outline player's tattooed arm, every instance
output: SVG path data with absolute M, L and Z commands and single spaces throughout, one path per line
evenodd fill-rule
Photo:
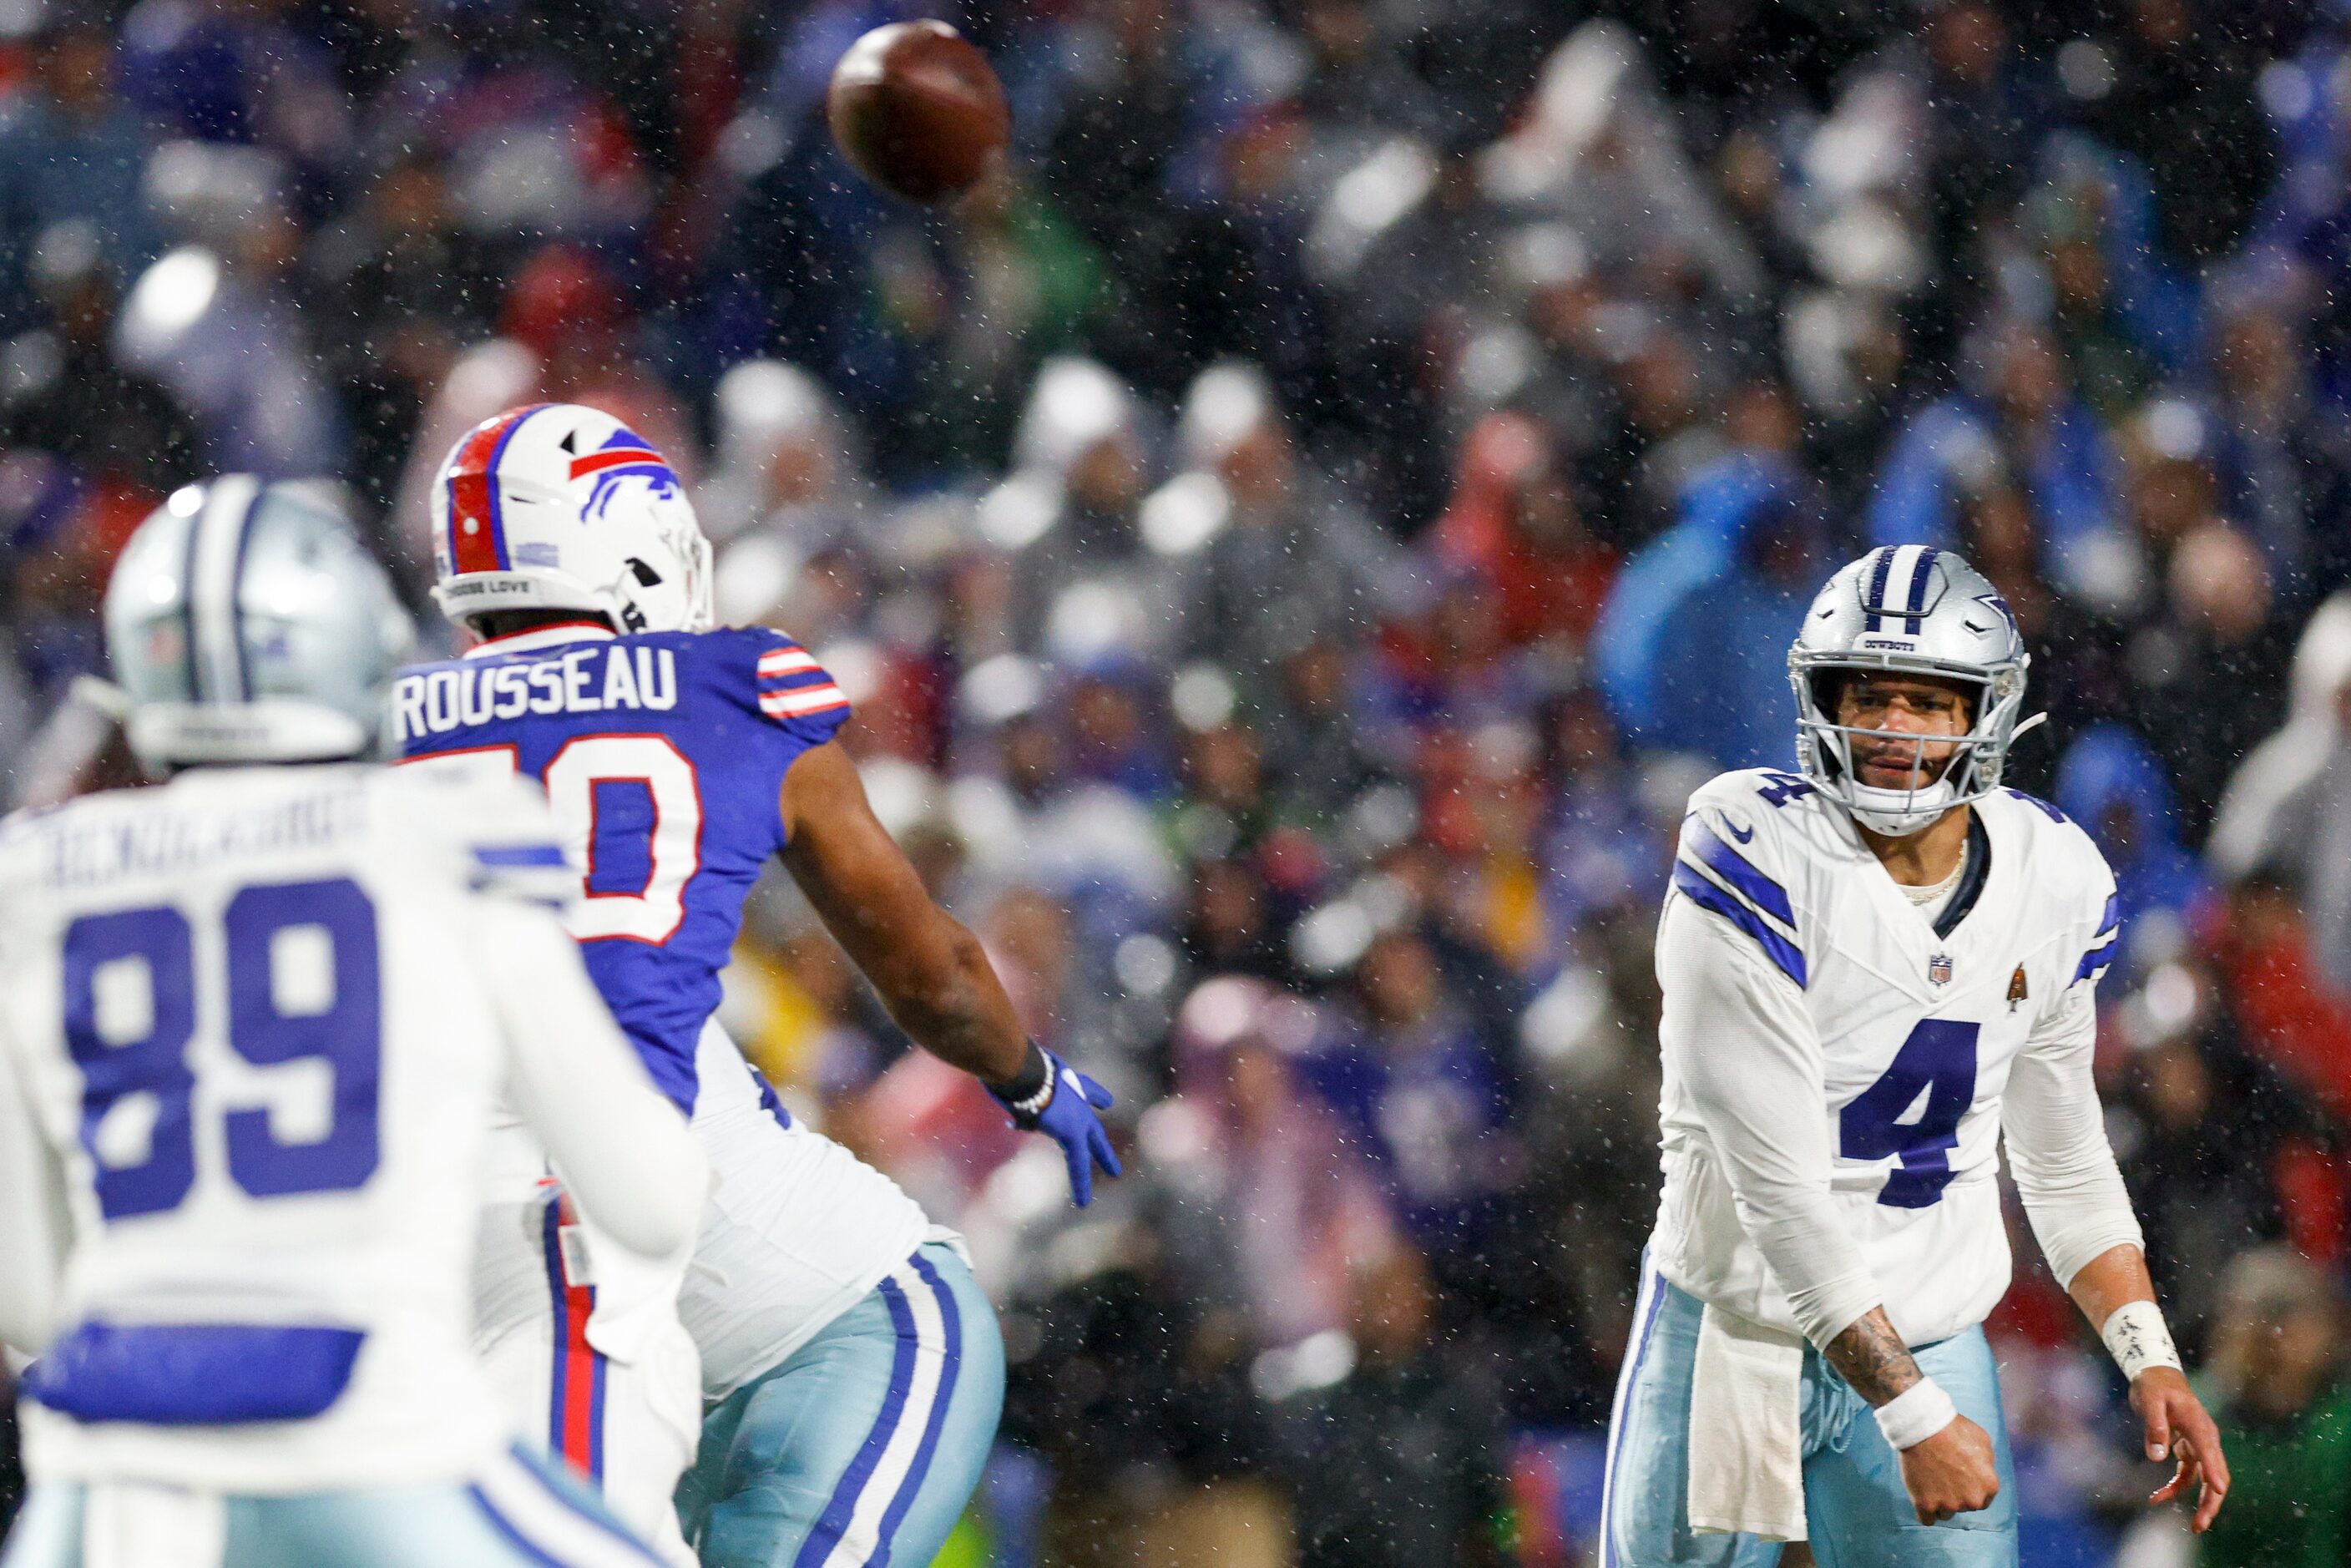
M 1835 1336 L 1824 1349 L 1825 1358 L 1872 1406 L 1883 1406 L 1922 1380 L 1923 1375 L 1882 1308 L 1876 1308 Z
M 829 930 L 869 979 L 894 1020 L 923 1048 L 950 1064 L 993 1084 L 1013 1080 L 1029 1061 L 1029 1037 L 977 938 L 934 901 L 911 862 L 872 811 L 854 763 L 837 744 L 827 743 L 801 754 L 788 770 L 779 804 L 788 838 L 784 863 Z

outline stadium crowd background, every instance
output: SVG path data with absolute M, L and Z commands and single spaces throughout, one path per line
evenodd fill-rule
M 74 676 L 102 670 L 95 610 L 113 550 L 171 487 L 222 469 L 338 478 L 413 591 L 428 580 L 423 486 L 455 434 L 517 401 L 578 399 L 620 413 L 692 476 L 728 621 L 772 620 L 815 647 L 861 706 L 849 735 L 885 818 L 995 955 L 1038 1037 L 1115 1088 L 1129 1176 L 1073 1213 L 1050 1147 L 1021 1148 L 976 1088 L 905 1047 L 783 883 L 757 901 L 726 1015 L 795 1102 L 967 1231 L 1008 1319 L 1015 1385 L 973 1560 L 1354 1564 L 1584 1561 L 1607 1405 L 1656 1186 L 1651 930 L 1685 794 L 1719 768 L 1792 760 L 1782 648 L 1816 583 L 1865 544 L 1923 539 L 1962 550 L 1999 583 L 2030 637 L 2047 731 L 2019 745 L 2011 779 L 2087 825 L 2119 873 L 2128 954 L 2105 984 L 2101 1083 L 2171 1315 L 2228 1431 L 2238 1488 L 2207 1544 L 2141 1525 L 2118 1383 L 2019 1230 L 2019 1283 L 1996 1319 L 2032 1563 L 2340 1564 L 2351 1551 L 2351 1416 L 2340 1302 L 2351 1227 L 2351 17 L 2324 0 L 1021 0 L 949 12 L 1002 68 L 1017 119 L 1009 167 L 952 214 L 888 204 L 844 169 L 821 131 L 822 83 L 888 0 L 7 0 L 0 5 L 0 747 L 12 805 L 128 777 Z

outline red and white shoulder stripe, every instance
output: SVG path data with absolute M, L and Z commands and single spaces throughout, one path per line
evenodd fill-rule
M 757 667 L 759 707 L 766 716 L 778 720 L 809 716 L 849 707 L 851 702 L 812 654 L 796 644 L 773 649 L 759 657 Z

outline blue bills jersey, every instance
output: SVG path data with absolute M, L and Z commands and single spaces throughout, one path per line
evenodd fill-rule
M 396 737 L 402 760 L 460 756 L 540 780 L 585 883 L 570 923 L 592 977 L 662 1090 L 691 1114 L 697 1038 L 716 1006 L 746 896 L 767 861 L 784 846 L 778 798 L 786 772 L 801 753 L 831 738 L 851 715 L 850 702 L 813 657 L 786 635 L 762 629 L 613 635 L 599 627 L 565 624 L 495 641 L 454 660 L 404 670 L 394 686 Z

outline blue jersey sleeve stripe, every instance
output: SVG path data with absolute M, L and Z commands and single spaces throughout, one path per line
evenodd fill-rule
M 2053 821 L 2062 824 L 2066 823 L 2069 820 L 2060 810 L 2049 802 L 2019 789 L 2008 788 L 2004 792 L 2039 810 Z
M 2111 964 L 2115 956 L 2116 944 L 2114 940 L 2109 940 L 2087 951 L 2081 960 L 2074 978 L 2074 982 L 2095 977 Z
M 1701 818 L 1692 817 L 1690 823 L 1697 850 L 1708 867 L 1757 907 L 1788 925 L 1794 926 L 1792 909 L 1785 889 L 1719 837 Z
M 1672 884 L 1698 905 L 1720 915 L 1751 936 L 1772 961 L 1802 988 L 1807 985 L 1806 959 L 1799 948 L 1770 925 L 1760 914 L 1695 872 L 1687 862 L 1676 861 Z
M 2096 936 L 2102 939 L 2115 933 L 2118 926 L 2118 895 L 2110 895 L 2105 902 Z
M 514 845 L 481 845 L 473 848 L 474 858 L 481 866 L 492 868 L 567 868 L 568 864 L 563 850 L 552 842 Z

